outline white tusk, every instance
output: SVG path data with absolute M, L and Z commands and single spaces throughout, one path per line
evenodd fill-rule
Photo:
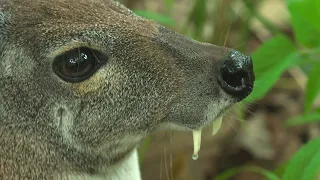
M 212 135 L 214 135 L 218 132 L 220 128 L 222 123 L 222 119 L 223 119 L 221 115 L 220 117 L 215 120 L 214 119 L 213 126 L 213 130 Z
M 193 131 L 193 135 L 194 147 L 194 152 L 192 158 L 195 160 L 199 159 L 198 158 L 198 152 L 200 151 L 201 139 L 201 134 L 202 130 L 201 129 L 199 130 Z

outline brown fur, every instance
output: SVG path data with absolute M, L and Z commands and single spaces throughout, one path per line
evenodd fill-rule
M 119 163 L 137 146 L 140 141 L 154 129 L 163 125 L 172 124 L 189 130 L 198 129 L 208 124 L 225 108 L 237 101 L 221 90 L 216 80 L 218 64 L 227 57 L 231 50 L 226 48 L 192 41 L 150 21 L 137 16 L 120 4 L 107 0 L 0 0 L 0 179 L 50 179 L 73 173 L 98 174 L 105 168 L 112 167 Z M 52 60 L 59 54 L 78 47 L 88 47 L 106 53 L 109 58 L 108 63 L 97 71 L 91 78 L 79 83 L 67 83 L 56 76 L 52 70 Z

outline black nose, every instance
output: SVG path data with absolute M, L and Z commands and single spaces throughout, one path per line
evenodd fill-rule
M 246 97 L 252 92 L 253 88 L 254 81 L 255 79 L 253 70 L 253 66 L 252 62 L 251 57 L 244 55 L 237 51 L 232 51 L 227 58 L 223 62 L 220 67 L 220 77 L 218 78 L 219 82 L 219 83 L 224 91 L 229 94 L 235 97 L 240 101 L 244 99 Z

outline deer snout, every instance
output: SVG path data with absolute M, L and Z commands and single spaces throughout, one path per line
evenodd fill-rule
M 247 97 L 252 91 L 255 78 L 253 71 L 253 65 L 252 60 L 250 56 L 243 55 L 243 54 L 237 51 L 231 51 L 227 58 L 222 61 L 219 68 L 219 74 L 218 81 L 223 90 L 228 94 L 234 97 L 239 101 L 240 101 Z

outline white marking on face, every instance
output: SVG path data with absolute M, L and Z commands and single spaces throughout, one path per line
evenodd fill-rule
M 22 49 L 17 47 L 13 45 L 9 45 L 6 47 L 7 51 L 4 51 L 4 53 L 1 58 L 3 58 L 3 61 L 1 62 L 1 66 L 4 67 L 4 75 L 7 76 L 14 76 L 18 77 L 23 78 L 29 77 L 33 72 L 33 68 L 35 67 L 35 64 L 32 58 L 29 58 L 28 54 Z M 23 57 L 25 58 L 18 61 L 17 61 L 16 57 Z M 11 49 L 15 49 L 14 51 Z
M 74 117 L 70 110 L 65 106 L 61 105 L 57 105 L 54 109 L 54 113 L 56 125 L 61 132 L 62 136 L 67 143 L 71 145 L 74 145 L 77 149 L 81 149 L 81 147 L 77 146 L 76 145 L 70 132 L 72 132 L 71 131 L 73 127 L 73 121 Z

